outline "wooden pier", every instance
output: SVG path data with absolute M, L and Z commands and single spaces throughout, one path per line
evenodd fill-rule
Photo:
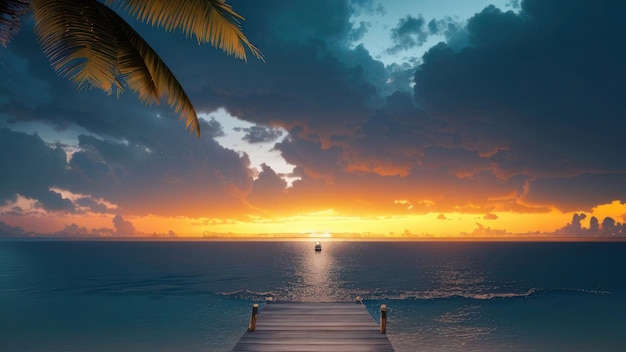
M 253 308 L 249 329 L 235 346 L 232 352 L 249 351 L 282 352 L 290 351 L 305 352 L 344 351 L 372 351 L 389 352 L 394 350 L 386 335 L 386 306 L 381 306 L 381 323 L 377 324 L 363 305 L 358 303 L 270 303 L 264 306 L 261 313 L 257 311 L 258 305 Z

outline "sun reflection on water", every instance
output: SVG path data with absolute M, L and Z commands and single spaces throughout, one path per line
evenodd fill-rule
M 322 242 L 322 251 L 315 251 L 314 242 L 301 242 L 299 243 L 294 243 L 295 248 L 293 250 L 294 279 L 287 286 L 283 297 L 278 297 L 278 299 L 296 302 L 333 302 L 344 301 L 348 299 L 341 288 L 342 283 L 339 277 L 340 270 L 336 269 L 337 261 L 335 257 L 336 252 L 332 242 Z

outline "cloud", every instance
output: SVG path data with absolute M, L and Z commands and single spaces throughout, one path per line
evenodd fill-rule
M 265 164 L 261 164 L 262 169 L 257 178 L 254 182 L 251 193 L 248 195 L 247 199 L 256 207 L 268 210 L 280 210 L 280 205 L 285 201 L 287 184 L 271 167 Z
M 488 220 L 494 220 L 498 219 L 498 216 L 495 214 L 491 213 L 487 213 L 483 218 L 483 219 Z
M 10 113 L 21 108 L 35 108 L 50 101 L 50 91 L 51 87 L 48 82 L 30 74 L 32 67 L 28 59 L 20 56 L 11 50 L 3 50 L 0 60 L 0 67 L 3 73 L 0 77 L 0 103 L 3 113 L 0 113 L 0 117 L 8 112 Z
M 626 77 L 626 70 L 621 63 L 626 57 L 626 52 L 620 44 L 624 39 L 624 31 L 614 30 L 621 27 L 624 4 L 613 2 L 596 3 L 552 1 L 524 1 L 520 13 L 503 12 L 490 5 L 467 22 L 470 46 L 458 51 L 442 43 L 429 50 L 415 75 L 414 96 L 419 106 L 431 117 L 445 123 L 444 129 L 454 138 L 449 141 L 451 147 L 464 149 L 478 156 L 491 166 L 492 172 L 501 178 L 528 177 L 537 188 L 542 178 L 563 179 L 594 173 L 595 182 L 582 182 L 583 189 L 567 192 L 550 192 L 550 197 L 526 196 L 527 201 L 553 205 L 564 211 L 589 208 L 608 198 L 600 180 L 604 178 L 620 183 L 618 174 L 626 172 L 624 165 L 615 162 L 626 145 L 620 133 L 626 126 L 626 120 L 617 117 L 626 115 L 626 108 L 620 98 L 626 91 L 621 83 Z
M 110 209 L 104 204 L 100 202 L 95 201 L 93 198 L 89 197 L 81 197 L 81 198 L 76 199 L 75 204 L 85 208 L 90 212 L 97 213 L 108 213 Z
M 62 195 L 52 190 L 48 190 L 47 192 L 42 192 L 34 195 L 34 197 L 38 202 L 36 206 L 44 209 L 54 211 L 62 210 L 71 212 L 74 211 L 74 207 L 73 203 L 69 200 L 62 197 Z
M 0 184 L 0 204 L 5 204 L 15 200 L 17 195 L 37 200 L 37 206 L 45 210 L 74 212 L 73 204 L 58 193 L 49 189 L 62 184 L 68 175 L 67 171 L 66 154 L 62 149 L 47 146 L 37 135 L 16 132 L 0 127 L 0 151 L 0 165 L 3 165 L 2 180 Z
M 2 221 L 0 221 L 0 237 L 24 237 L 30 235 L 25 230 L 18 226 L 11 226 Z
M 505 230 L 501 229 L 493 229 L 489 227 L 486 227 L 479 223 L 476 223 L 476 227 L 471 233 L 463 232 L 462 231 L 461 236 L 470 237 L 488 238 L 493 237 L 504 237 L 511 236 L 511 234 Z
M 615 200 L 626 199 L 626 190 L 623 186 L 626 182 L 626 174 L 618 174 L 604 173 L 602 174 L 582 174 L 570 177 L 560 177 L 542 178 L 528 181 L 525 193 L 523 199 L 527 202 L 537 204 L 551 204 L 560 209 L 567 212 L 576 211 L 590 211 L 593 206 L 600 204 L 608 204 Z
M 115 230 L 115 234 L 118 236 L 133 236 L 137 233 L 136 232 L 134 225 L 129 221 L 124 220 L 122 216 L 120 215 L 116 215 L 113 219 L 113 223 Z
M 363 37 L 368 31 L 371 26 L 372 25 L 367 22 L 363 21 L 359 21 L 359 26 L 351 31 L 349 36 L 350 40 L 355 42 L 361 40 Z
M 387 12 L 382 3 L 383 2 L 379 2 L 372 0 L 351 0 L 350 3 L 352 12 L 354 16 L 358 16 L 363 13 L 384 16 Z
M 75 193 L 91 195 L 96 198 L 103 199 L 122 208 L 128 214 L 142 215 L 149 214 L 168 216 L 177 216 L 181 215 L 202 216 L 208 214 L 227 214 L 246 208 L 242 200 L 242 195 L 249 190 L 252 180 L 252 172 L 248 167 L 249 161 L 245 155 L 241 157 L 233 151 L 221 147 L 213 139 L 203 138 L 199 140 L 192 138 L 171 121 L 160 129 L 153 125 L 153 131 L 125 143 L 112 140 L 103 140 L 87 136 L 79 136 L 79 151 L 74 154 L 69 164 L 69 175 L 62 187 Z
M 309 177 L 317 179 L 332 180 L 338 172 L 340 172 L 339 168 L 341 164 L 341 147 L 334 146 L 327 148 L 323 148 L 320 142 L 309 141 L 304 137 L 300 137 L 300 129 L 295 129 L 290 132 L 291 138 L 282 141 L 276 144 L 275 148 L 280 151 L 287 163 L 297 165 L 299 169 Z
M 470 45 L 469 38 L 469 33 L 464 22 L 450 17 L 445 17 L 441 19 L 433 19 L 428 22 L 428 30 L 431 35 L 439 35 L 445 37 L 445 42 L 447 46 L 455 50 L 459 51 Z
M 430 32 L 422 15 L 415 17 L 409 15 L 404 18 L 401 18 L 395 28 L 391 29 L 391 34 L 392 46 L 386 50 L 388 53 L 394 55 L 401 51 L 409 50 L 410 49 L 421 46 L 427 41 Z
M 80 226 L 74 223 L 68 225 L 66 224 L 62 230 L 56 232 L 51 234 L 52 236 L 59 237 L 106 237 L 119 236 L 134 235 L 134 228 L 132 228 L 132 223 L 129 227 L 129 231 L 123 230 L 123 232 L 117 231 L 107 228 L 99 228 L 89 229 L 83 226 Z
M 574 212 L 572 219 L 572 221 L 562 228 L 555 231 L 555 234 L 559 236 L 572 236 L 595 237 L 615 237 L 617 236 L 622 237 L 626 235 L 626 225 L 616 221 L 610 217 L 604 217 L 601 224 L 595 216 L 591 216 L 588 229 L 582 226 L 581 221 L 585 219 L 587 215 L 583 213 L 579 214 Z
M 243 131 L 247 133 L 242 139 L 251 143 L 259 143 L 270 142 L 278 140 L 283 134 L 282 130 L 274 128 L 259 126 L 253 126 L 249 128 L 235 128 L 236 131 Z
M 390 107 L 373 114 L 361 127 L 357 136 L 348 143 L 343 144 L 343 153 L 342 157 L 346 165 L 344 169 L 350 172 L 360 171 L 376 173 L 380 175 L 397 175 L 406 176 L 411 172 L 412 168 L 418 165 L 420 159 L 423 155 L 425 145 L 432 144 L 432 140 L 426 135 L 421 135 L 415 131 L 420 129 L 419 125 L 426 126 L 432 122 L 418 109 L 413 104 L 404 93 L 397 92 L 388 99 Z

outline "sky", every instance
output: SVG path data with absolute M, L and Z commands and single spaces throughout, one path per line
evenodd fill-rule
M 619 234 L 626 219 L 626 90 L 625 3 L 617 1 L 526 0 L 522 1 L 415 0 L 411 1 L 339 0 L 266 1 L 228 1 L 244 18 L 242 30 L 263 53 L 265 60 L 240 60 L 179 33 L 151 27 L 126 16 L 133 27 L 150 43 L 182 84 L 201 118 L 202 136 L 196 139 L 166 104 L 145 106 L 130 91 L 116 98 L 98 90 L 79 90 L 72 82 L 56 75 L 37 43 L 29 19 L 15 38 L 0 54 L 0 232 L 80 236 L 196 236 L 269 234 L 418 236 L 487 237 Z

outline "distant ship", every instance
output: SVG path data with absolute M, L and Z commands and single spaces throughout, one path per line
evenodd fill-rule
M 320 242 L 316 242 L 315 245 L 315 250 L 316 252 L 321 251 L 321 244 Z

